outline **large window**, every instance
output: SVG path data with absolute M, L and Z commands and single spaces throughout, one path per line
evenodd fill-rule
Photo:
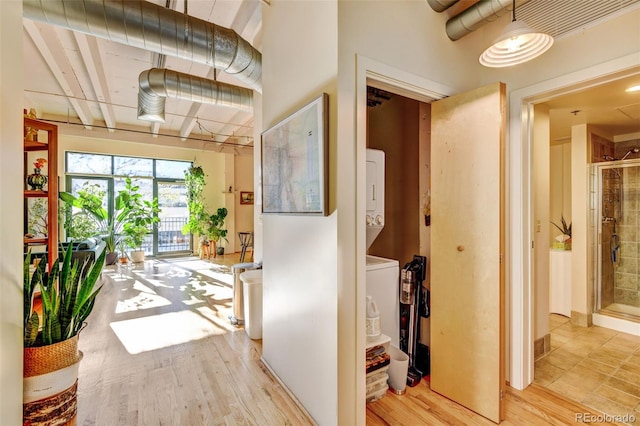
M 181 230 L 188 218 L 188 214 L 184 176 L 185 171 L 191 166 L 191 162 L 98 154 L 66 152 L 66 174 L 67 190 L 75 195 L 87 184 L 98 184 L 100 191 L 104 191 L 103 205 L 109 212 L 113 213 L 113 201 L 116 195 L 125 185 L 125 177 L 130 177 L 139 188 L 144 198 L 150 200 L 157 196 L 161 211 L 159 215 L 160 221 L 147 236 L 143 245 L 146 254 L 153 255 L 192 251 L 192 239 L 182 234 Z

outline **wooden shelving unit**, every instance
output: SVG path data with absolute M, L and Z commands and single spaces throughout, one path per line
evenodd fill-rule
M 25 237 L 23 240 L 25 252 L 29 247 L 47 245 L 48 265 L 50 269 L 58 255 L 58 201 L 59 187 L 57 166 L 58 162 L 58 155 L 57 126 L 46 122 L 24 117 L 24 201 L 24 234 L 27 235 L 28 219 L 28 198 L 47 198 L 47 225 L 45 237 L 29 238 Z M 33 157 L 28 154 L 33 152 L 46 152 L 47 162 L 43 170 L 47 177 L 48 181 L 43 190 L 32 190 L 27 183 L 27 177 L 33 170 Z M 29 140 L 33 137 L 27 138 L 28 128 L 37 131 L 35 140 Z

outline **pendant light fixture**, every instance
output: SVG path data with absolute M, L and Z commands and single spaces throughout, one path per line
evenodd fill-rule
M 537 32 L 521 21 L 516 21 L 516 9 L 515 0 L 513 0 L 512 18 L 512 22 L 507 25 L 501 34 L 488 49 L 483 52 L 479 59 L 480 63 L 485 66 L 495 68 L 513 66 L 530 60 L 540 55 L 548 50 L 553 45 L 553 38 L 548 34 Z

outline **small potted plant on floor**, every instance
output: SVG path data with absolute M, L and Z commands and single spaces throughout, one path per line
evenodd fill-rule
M 227 209 L 223 207 L 217 209 L 216 213 L 209 215 L 207 219 L 207 226 L 206 230 L 210 243 L 211 249 L 215 256 L 224 254 L 224 247 L 216 245 L 223 239 L 228 242 L 226 236 L 228 231 L 224 227 L 224 221 L 228 213 Z

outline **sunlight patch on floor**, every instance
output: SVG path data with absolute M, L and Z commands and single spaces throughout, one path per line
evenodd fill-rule
M 139 291 L 140 293 L 127 299 L 122 300 L 118 300 L 116 307 L 115 313 L 121 313 L 153 308 L 170 305 L 172 303 L 165 298 L 160 296 L 155 292 L 140 282 L 136 280 L 133 286 L 133 289 Z M 127 291 L 131 291 L 128 288 Z
M 217 271 L 213 269 L 210 268 L 206 269 L 200 269 L 195 272 L 202 275 L 224 283 L 231 286 L 233 282 L 233 276 L 229 272 Z
M 129 354 L 137 354 L 205 338 L 210 336 L 224 334 L 227 330 L 223 323 L 210 308 L 199 308 L 198 313 L 187 310 L 109 323 L 112 329 Z

